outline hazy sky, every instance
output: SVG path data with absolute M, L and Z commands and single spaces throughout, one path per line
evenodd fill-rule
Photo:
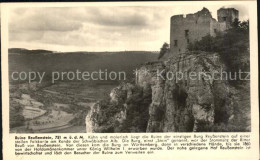
M 45 49 L 57 51 L 112 51 L 135 50 L 158 51 L 163 43 L 164 42 L 169 42 L 170 36 L 170 18 L 172 15 L 194 13 L 200 10 L 204 7 L 208 8 L 212 13 L 213 17 L 216 18 L 217 9 L 224 7 L 233 7 L 239 10 L 239 14 L 240 20 L 248 19 L 248 10 L 246 6 L 236 5 L 193 5 L 187 6 L 176 5 L 172 6 L 138 6 L 121 7 L 105 6 L 72 7 L 40 8 L 17 8 L 10 10 L 9 25 L 9 48 Z

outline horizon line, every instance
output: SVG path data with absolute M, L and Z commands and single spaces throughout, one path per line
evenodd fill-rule
M 18 49 L 32 51 L 39 50 L 43 50 L 52 52 L 56 53 L 60 53 L 64 52 L 62 53 L 71 52 L 98 52 L 96 53 L 101 52 L 161 52 L 158 50 L 159 51 L 155 50 L 157 51 L 153 50 L 125 50 L 109 51 L 89 51 L 83 50 L 85 51 L 81 50 L 83 51 L 57 51 L 45 49 L 33 49 L 21 48 L 17 47 L 17 48 L 15 47 L 11 47 L 13 48 L 8 48 L 8 50 L 11 49 Z

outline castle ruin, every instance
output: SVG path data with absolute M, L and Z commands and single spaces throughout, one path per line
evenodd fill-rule
M 173 54 L 177 54 L 184 53 L 187 49 L 188 44 L 191 43 L 195 42 L 197 40 L 201 40 L 201 38 L 207 35 L 216 36 L 217 31 L 218 32 L 222 32 L 231 27 L 232 21 L 233 23 L 235 19 L 238 19 L 239 14 L 238 10 L 237 10 L 233 8 L 220 8 L 217 12 L 218 21 L 212 17 L 211 13 L 207 8 L 203 8 L 202 10 L 197 12 L 193 14 L 187 14 L 185 17 L 182 13 L 182 15 L 175 15 L 171 17 L 170 38 L 170 53 Z

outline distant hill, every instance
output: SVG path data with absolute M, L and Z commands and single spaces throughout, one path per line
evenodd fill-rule
M 22 48 L 10 48 L 9 50 L 8 48 L 8 53 L 9 53 L 13 54 L 11 53 L 19 54 L 33 54 L 48 53 L 53 53 L 53 51 L 39 49 L 35 50 L 30 50 Z
M 114 54 L 118 53 L 125 54 L 141 54 L 139 53 L 144 54 L 142 53 L 151 54 L 157 54 L 160 52 L 156 51 L 119 51 L 111 52 L 107 51 L 97 52 L 78 51 L 70 52 L 59 52 L 47 50 L 39 49 L 34 50 L 30 50 L 22 48 L 9 48 L 8 51 L 9 54 L 35 54 L 52 53 L 56 53 L 67 54 L 74 53 L 91 54 Z
M 130 51 L 110 52 L 63 52 L 57 53 L 52 51 L 44 50 L 30 50 L 18 48 L 10 48 L 9 51 L 9 76 L 12 72 L 16 71 L 20 72 L 23 71 L 27 72 L 31 71 L 46 72 L 46 77 L 51 76 L 51 73 L 56 71 L 61 72 L 71 71 L 75 72 L 77 69 L 82 72 L 84 71 L 93 72 L 91 71 L 105 70 L 118 72 L 119 71 L 123 71 L 127 73 L 127 79 L 131 80 L 134 76 L 133 72 L 135 69 L 140 67 L 143 63 L 156 60 L 158 55 L 154 53 L 145 51 Z M 13 82 L 10 78 L 10 82 Z M 63 55 L 62 53 L 67 53 Z M 49 80 L 48 78 L 44 80 Z

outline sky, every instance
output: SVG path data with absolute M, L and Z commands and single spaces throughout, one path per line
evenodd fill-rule
M 248 20 L 248 7 L 244 5 L 191 5 L 187 6 L 179 5 L 171 5 L 169 6 L 99 6 L 71 7 L 21 7 L 11 9 L 9 13 L 9 22 L 8 26 L 9 30 L 9 48 L 45 49 L 55 51 L 123 51 L 127 50 L 136 51 L 159 51 L 164 41 L 169 43 L 170 37 L 170 17 L 173 15 L 194 13 L 200 10 L 204 7 L 208 8 L 212 13 L 213 18 L 217 18 L 217 10 L 222 7 L 233 7 L 239 10 L 239 20 Z

